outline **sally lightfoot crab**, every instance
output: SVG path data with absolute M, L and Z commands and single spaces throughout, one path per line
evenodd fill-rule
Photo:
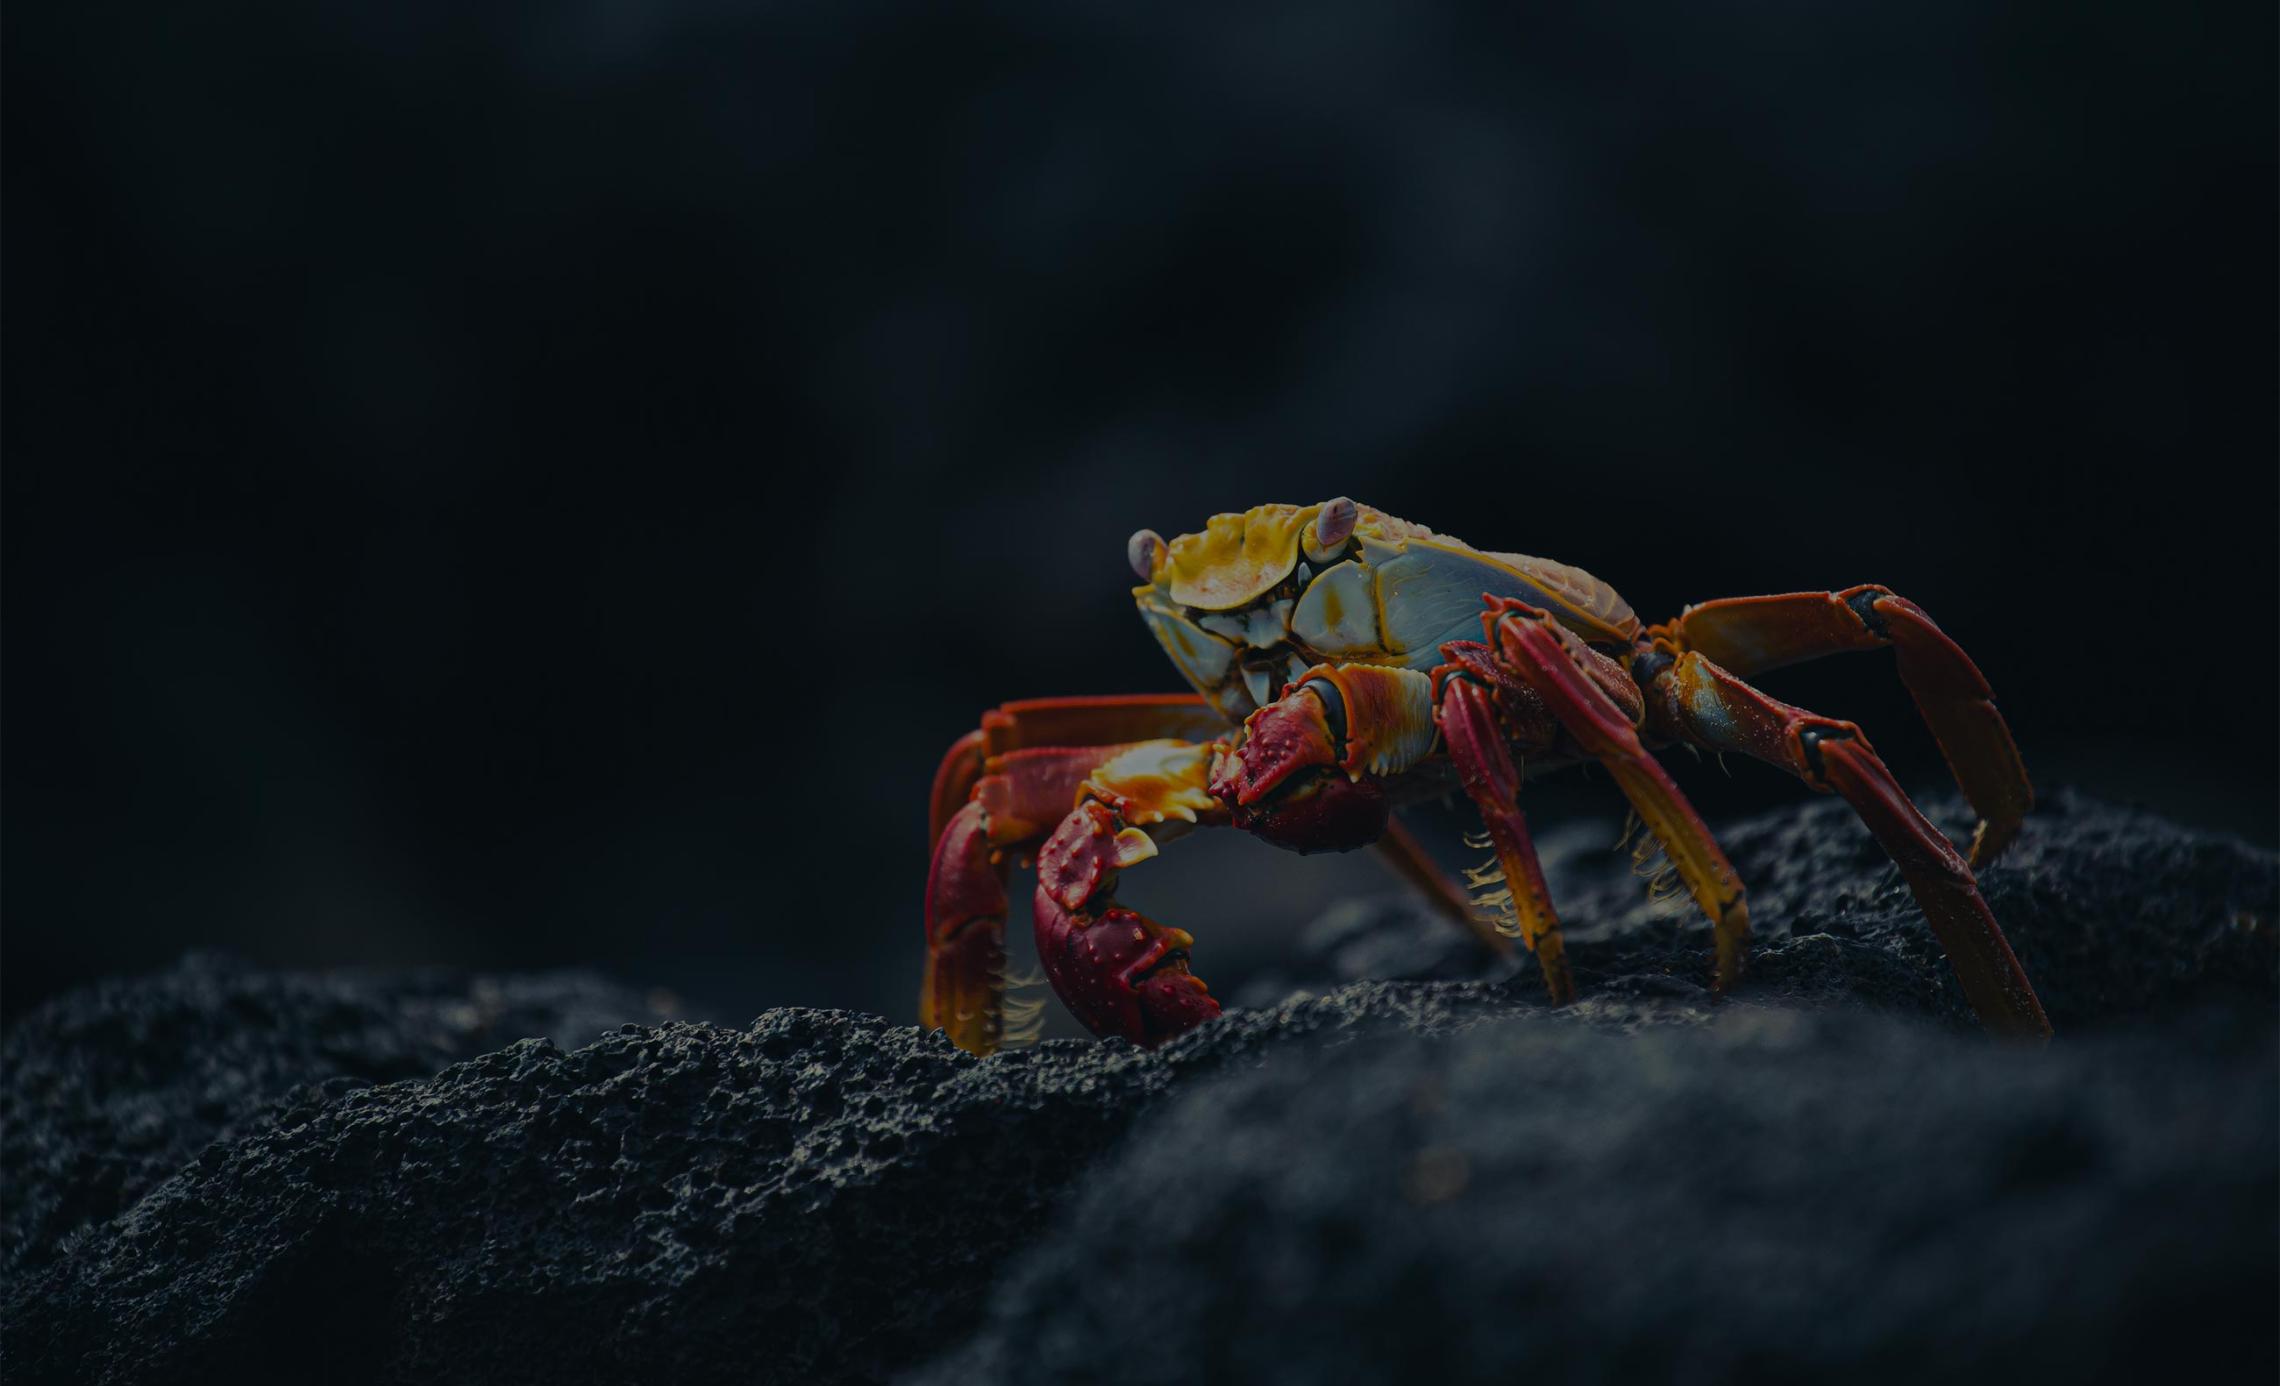
M 1034 928 L 1043 972 L 1070 1011 L 1094 1032 L 1154 1045 L 1217 1014 L 1219 1005 L 1189 966 L 1193 938 L 1117 903 L 1118 875 L 1190 829 L 1231 825 L 1300 853 L 1376 845 L 1450 917 L 1498 947 L 1510 933 L 1535 955 L 1555 1005 L 1576 996 L 1556 914 L 1518 802 L 1523 776 L 1589 760 L 1607 769 L 1713 928 L 1717 993 L 1738 981 L 1750 936 L 1743 886 L 1716 842 L 1649 748 L 1681 744 L 1763 760 L 1849 802 L 1901 872 L 1987 1030 L 2047 1037 L 2049 1022 L 1972 875 L 2010 843 L 2033 799 L 2021 756 L 1978 668 L 1917 606 L 1882 586 L 1709 601 L 1649 628 L 1605 582 L 1552 560 L 1486 551 L 1342 498 L 1315 506 L 1266 505 L 1212 518 L 1203 531 L 1166 542 L 1144 529 L 1129 544 L 1140 614 L 1195 691 L 1178 695 L 1058 698 L 1004 704 L 949 750 L 934 781 L 921 1020 L 976 1054 L 994 1051 L 1005 1037 L 1003 937 L 1008 871 L 1035 858 Z M 1900 675 L 1979 819 L 1967 861 L 1906 796 L 1857 726 L 1782 703 L 1744 681 L 1755 674 L 1822 655 L 1889 647 Z M 1398 820 L 1399 809 L 1460 787 L 1481 815 L 1496 861 L 1478 902 L 1438 871 Z

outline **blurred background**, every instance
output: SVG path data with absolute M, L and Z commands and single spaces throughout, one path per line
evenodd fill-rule
M 2274 843 L 2275 175 L 2272 8 L 2120 4 L 1421 6 L 1387 0 L 1276 6 L 850 3 L 75 5 L 24 0 L 5 12 L 4 1008 L 213 945 L 271 964 L 594 964 L 736 1018 L 784 1002 L 914 1014 L 927 785 L 941 750 L 1001 699 L 1177 686 L 1129 604 L 1126 535 L 1193 530 L 1212 512 L 1345 494 L 1488 546 L 1556 556 L 1610 579 L 1649 620 L 1712 596 L 1884 582 L 1924 604 L 1989 673 L 2036 775 Z M 1239 839 L 1171 851 L 1129 896 L 1199 934 L 1199 970 L 1224 991 L 1339 894 L 1382 882 L 1368 857 L 1298 860 Z M 1774 692 L 1864 724 L 1910 784 L 1940 784 L 1937 756 L 1881 654 L 1776 675 Z M 1712 820 L 1803 796 L 1771 770 L 1676 762 Z M 1620 816 L 1601 778 L 1543 785 L 1539 821 Z

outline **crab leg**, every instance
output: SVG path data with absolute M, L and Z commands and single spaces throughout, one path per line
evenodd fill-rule
M 928 956 L 921 992 L 920 1024 L 946 1030 L 960 1047 L 979 1053 L 993 1052 L 1003 1039 L 1005 885 L 1015 860 L 1035 850 L 1069 810 L 1087 776 L 1134 745 L 1159 739 L 1205 742 L 1228 730 L 1217 713 L 1196 694 L 1067 697 L 1010 702 L 983 715 L 980 727 L 951 745 L 934 777 L 930 814 L 931 859 L 925 909 Z M 1377 845 L 1381 856 L 1441 913 L 1495 952 L 1509 952 L 1509 942 L 1473 916 L 1468 898 L 1406 830 L 1393 823 Z
M 1843 590 L 1723 599 L 1689 607 L 1677 620 L 1649 632 L 1671 654 L 1694 650 L 1740 678 L 1834 653 L 1894 647 L 1901 678 L 1938 743 L 1952 773 L 1979 817 L 1969 857 L 1974 869 L 1994 861 L 2013 839 L 2033 800 L 2032 787 L 2010 730 L 1993 701 L 1992 689 L 1969 656 L 1914 603 L 1872 583 Z
M 1570 737 L 1607 769 L 1665 851 L 1694 899 L 1712 924 L 1717 951 L 1713 988 L 1722 993 L 1739 979 L 1750 933 L 1743 890 L 1735 872 L 1705 825 L 1664 769 L 1645 749 L 1629 716 L 1593 674 L 1595 664 L 1604 662 L 1545 612 L 1513 599 L 1491 597 L 1482 623 L 1501 666 L 1535 692 Z
M 1444 743 L 1467 792 L 1481 814 L 1497 856 L 1522 941 L 1537 956 L 1553 1005 L 1565 1004 L 1576 999 L 1558 920 L 1523 816 L 1517 806 L 1520 783 L 1495 717 L 1489 693 L 1471 680 L 1456 676 L 1443 681 L 1436 716 Z
M 933 847 L 925 899 L 926 963 L 920 998 L 920 1024 L 945 1030 L 960 1047 L 976 1053 L 992 1053 L 1003 1039 L 1005 885 L 1016 858 L 1037 847 L 1068 810 L 1087 776 L 1133 743 L 1167 737 L 1211 738 L 1226 729 L 1218 714 L 1193 693 L 1052 698 L 1011 702 L 982 715 L 981 726 L 952 745 L 939 766 L 931 794 L 930 841 Z
M 996 1050 L 1003 1036 L 1005 885 L 1016 855 L 1037 843 L 1075 797 L 1086 776 L 1124 750 L 1121 746 L 1080 748 L 1033 748 L 991 758 L 968 803 L 951 816 L 935 845 L 926 888 L 925 927 L 928 950 L 920 1001 L 920 1025 L 945 1030 L 959 1047 L 982 1055 Z
M 1224 733 L 1227 728 L 1204 700 L 1196 694 L 1070 696 L 1010 702 L 983 715 L 981 727 L 955 742 L 944 757 L 935 776 L 931 797 L 929 842 L 939 842 L 952 817 L 972 798 L 976 785 L 986 776 L 989 759 L 1023 748 L 1115 745 L 1159 738 L 1205 741 Z M 1436 910 L 1496 953 L 1509 952 L 1509 941 L 1492 930 L 1484 931 L 1472 913 L 1467 892 L 1441 869 L 1415 835 L 1396 817 L 1376 847 L 1391 868 L 1423 895 Z
M 1773 699 L 1699 653 L 1688 652 L 1655 674 L 1649 690 L 1653 724 L 1705 748 L 1742 753 L 1789 771 L 1817 790 L 1837 793 L 1853 807 L 1903 875 L 1951 963 L 1967 999 L 1990 1032 L 2046 1038 L 2051 1028 L 2029 981 L 1977 887 L 1970 866 L 1906 796 L 1856 725 L 1816 715 Z
M 938 842 L 950 820 L 971 797 L 978 782 L 986 775 L 989 758 L 1024 749 L 1110 746 L 1160 738 L 1209 740 L 1226 732 L 1227 723 L 1196 693 L 1080 696 L 1014 701 L 982 714 L 979 728 L 954 743 L 942 760 L 932 786 L 929 843 Z M 1065 801 L 1037 828 L 1041 836 L 1069 807 Z

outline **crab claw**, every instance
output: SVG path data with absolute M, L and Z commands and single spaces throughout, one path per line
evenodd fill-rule
M 1210 787 L 1214 796 L 1232 806 L 1235 825 L 1275 845 L 1303 853 L 1350 850 L 1379 841 L 1386 829 L 1390 810 L 1381 786 L 1373 777 L 1352 778 L 1341 767 L 1341 731 L 1330 724 L 1344 714 L 1335 689 L 1311 680 L 1299 689 L 1253 714 L 1247 723 L 1245 740 L 1216 763 Z
M 1210 787 L 1214 796 L 1239 808 L 1254 806 L 1307 770 L 1338 768 L 1339 758 L 1336 737 L 1329 724 L 1325 702 L 1310 691 L 1288 695 L 1254 712 L 1246 722 L 1244 740 L 1215 765 Z
M 1159 1044 L 1217 1015 L 1221 1009 L 1202 981 L 1189 971 L 1190 934 L 1158 924 L 1112 901 L 1116 875 L 1122 868 L 1155 855 L 1155 843 L 1143 830 L 1125 825 L 1114 808 L 1089 798 L 1069 814 L 1039 855 L 1035 916 L 1038 958 L 1054 989 L 1073 1015 L 1097 1035 L 1120 1035 L 1143 1045 Z

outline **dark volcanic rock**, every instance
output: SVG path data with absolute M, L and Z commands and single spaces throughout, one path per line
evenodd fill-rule
M 2062 790 L 2047 796 L 2004 859 L 1979 874 L 1982 889 L 2060 1032 L 2231 1001 L 2270 1006 L 2280 981 L 2280 867 L 2270 853 Z M 1929 927 L 1899 876 L 1845 803 L 1825 798 L 1721 827 L 1717 836 L 1747 887 L 1754 949 L 1737 998 L 1797 1005 L 1856 1005 L 1935 1018 L 1964 1031 L 1976 1024 Z M 1605 825 L 1553 826 L 1539 843 L 1586 1010 L 1606 998 L 1660 997 L 1696 1008 L 1707 1005 L 1712 953 L 1708 926 L 1685 900 L 1652 903 Z M 1459 933 L 1409 899 L 1386 897 L 1349 903 L 1308 929 L 1290 970 L 1257 980 L 1241 994 L 1251 1005 L 1319 992 L 1365 977 L 1424 980 L 1510 978 L 1521 991 L 1539 978 L 1531 959 L 1513 964 L 1486 958 Z M 1924 799 L 1928 813 L 1952 836 L 1967 839 L 1972 821 L 1959 796 L 1941 793 Z
M 1549 1014 L 1531 965 L 1502 980 L 1375 982 L 1229 1016 L 1157 1052 L 1070 1041 L 979 1062 L 914 1029 L 832 1012 L 772 1011 L 745 1029 L 630 1026 L 576 1050 L 527 1040 L 427 1077 L 452 1042 L 410 1041 L 467 998 L 407 994 L 367 1012 L 240 1004 L 245 993 L 310 979 L 183 982 L 165 1024 L 124 1023 L 141 1005 L 76 997 L 9 1033 L 7 1115 L 40 1133 L 9 1154 L 12 1269 L 1 1305 L 11 1381 L 190 1381 L 248 1368 L 350 1381 L 874 1380 L 922 1367 L 935 1379 L 1460 1376 L 1746 1376 L 2109 1375 L 2137 1364 L 2147 1321 L 2267 1364 L 2274 1276 L 2273 856 L 2061 795 L 1985 883 L 2062 1032 L 2048 1050 L 1995 1047 L 1967 1031 L 1947 966 L 1871 841 L 1832 803 L 1736 824 L 1722 835 L 1751 889 L 1759 944 L 1742 994 L 1713 1007 L 1704 932 L 1684 916 L 1639 905 L 1637 883 L 1592 852 L 1554 864 L 1586 1002 Z M 1350 917 L 1292 984 L 1322 989 L 1358 963 L 1458 977 L 1475 964 L 1443 955 L 1400 966 L 1407 914 Z M 152 1108 L 204 1124 L 145 1146 Z M 51 1206 L 16 1222 L 19 1163 Z
M 7 1191 L 0 1223 L 0 1269 L 12 1276 L 48 1262 L 64 1239 L 107 1222 L 214 1140 L 240 1137 L 267 1124 L 269 1106 L 303 1083 L 331 1083 L 335 1089 L 433 1075 L 453 1063 L 532 1035 L 581 1044 L 622 1023 L 670 1020 L 678 1004 L 664 993 L 642 994 L 579 971 L 495 978 L 441 969 L 321 975 L 259 972 L 225 958 L 195 954 L 163 974 L 102 983 L 37 1008 L 10 1024 L 0 1042 L 0 1173 Z
M 945 1333 L 977 1312 L 995 1265 L 1034 1234 L 1047 1205 L 1173 1077 L 1304 1036 L 1390 1024 L 1430 1033 L 1495 1012 L 1485 988 L 1367 988 L 1282 1011 L 1253 1013 L 1153 1054 L 1118 1044 L 1063 1042 L 980 1062 L 939 1036 L 837 1011 L 777 1010 L 741 1031 L 704 1025 L 632 1026 L 572 1053 L 529 1040 L 422 1081 L 344 1092 L 307 1087 L 258 1134 L 208 1151 L 49 1274 L 11 1288 L 6 1345 L 10 1380 L 191 1381 L 242 1368 L 298 1374 L 322 1360 L 327 1381 L 795 1381 L 874 1378 L 939 1349 Z
M 1510 1017 L 1446 1039 L 1274 1054 L 1262 1068 L 1185 1090 L 1086 1180 L 1074 1209 L 1008 1279 L 977 1342 L 925 1376 L 927 1382 L 1234 1381 L 2066 1381 L 2167 1379 L 2186 1355 L 2203 1381 L 2272 1381 L 2280 1074 L 2268 1018 L 2211 1017 L 2154 1035 L 2112 1033 L 2040 1051 L 1998 1047 L 1868 1014 L 1734 1008 L 1707 1027 L 1606 1033 L 1540 1014 Z

